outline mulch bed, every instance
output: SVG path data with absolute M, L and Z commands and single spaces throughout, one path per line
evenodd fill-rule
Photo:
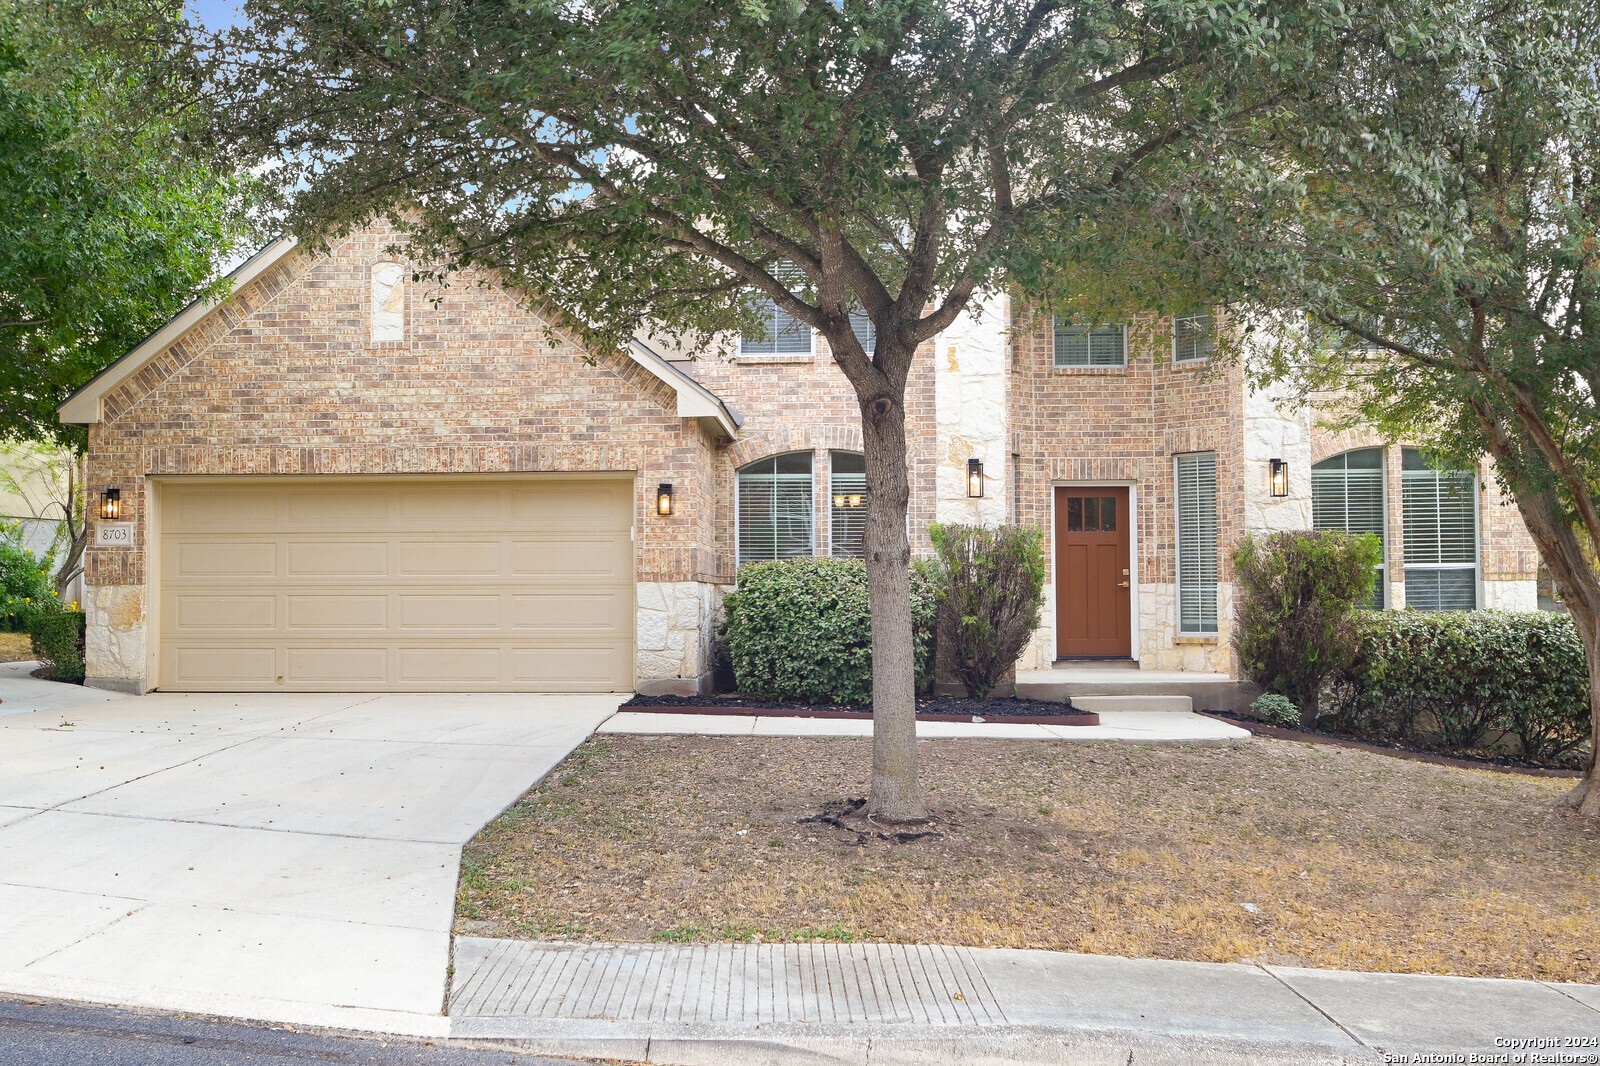
M 927 722 L 952 722 L 999 721 L 1010 724 L 1038 724 L 1091 726 L 1100 724 L 1098 714 L 1074 710 L 1069 701 L 1063 702 L 1016 698 L 962 699 L 944 698 L 918 701 L 916 720 Z M 636 695 L 618 708 L 632 712 L 816 718 L 823 719 L 871 719 L 871 705 L 811 705 L 770 701 L 740 695 L 679 697 Z
M 1220 711 L 1200 711 L 1202 715 L 1247 728 L 1254 734 L 1293 741 L 1321 743 L 1437 765 L 1557 778 L 1580 778 L 1581 770 L 1537 766 L 1519 762 L 1513 759 L 1451 755 L 1379 741 L 1363 740 L 1319 730 L 1295 729 L 1272 725 L 1249 716 Z

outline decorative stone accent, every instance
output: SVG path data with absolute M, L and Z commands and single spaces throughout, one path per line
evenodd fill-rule
M 1287 385 L 1260 392 L 1246 384 L 1244 407 L 1244 524 L 1247 531 L 1278 531 L 1310 528 L 1312 524 L 1311 485 L 1312 454 L 1309 409 L 1299 404 Z M 1289 496 L 1274 499 L 1268 489 L 1271 459 L 1286 460 L 1289 471 Z
M 1002 294 L 978 300 L 935 340 L 934 362 L 937 423 L 937 490 L 936 517 L 938 521 L 980 525 L 997 525 L 1009 522 L 1011 465 L 1007 416 L 1007 366 L 1006 351 L 1010 301 Z M 981 460 L 985 473 L 985 496 L 978 498 L 968 497 L 967 464 L 972 457 Z
M 136 682 L 136 686 L 122 685 L 101 686 L 123 689 L 132 688 L 141 691 L 146 675 L 146 606 L 143 586 L 114 585 L 87 588 L 85 601 L 86 619 L 85 654 L 87 684 L 94 685 L 98 680 Z
M 1488 609 L 1515 611 L 1538 610 L 1537 580 L 1500 580 L 1484 579 L 1482 583 L 1483 608 Z
M 719 594 L 717 585 L 703 582 L 639 582 L 636 586 L 636 690 L 651 695 L 693 695 L 709 691 Z

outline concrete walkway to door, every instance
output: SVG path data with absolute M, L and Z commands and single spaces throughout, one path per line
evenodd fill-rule
M 7 932 L 0 940 L 0 992 L 441 1037 L 460 846 L 586 738 L 623 698 L 613 695 L 441 694 L 160 694 L 107 701 L 79 688 L 89 703 L 0 716 L 0 909 Z M 29 697 L 0 676 L 0 706 L 12 712 Z

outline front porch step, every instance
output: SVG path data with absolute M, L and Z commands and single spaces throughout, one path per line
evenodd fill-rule
M 1196 711 L 1216 710 L 1244 712 L 1259 693 L 1254 685 L 1221 674 L 1191 673 L 1176 671 L 1132 671 L 1057 667 L 1049 670 L 1018 671 L 1015 691 L 1018 697 L 1056 701 L 1071 699 L 1075 706 L 1096 710 L 1086 702 L 1101 698 L 1124 699 L 1129 701 L 1104 709 Z
M 1127 711 L 1193 712 L 1193 698 L 1185 695 L 1075 695 L 1070 698 L 1075 709 L 1093 713 Z

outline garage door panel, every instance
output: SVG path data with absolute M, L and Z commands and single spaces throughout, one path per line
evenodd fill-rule
M 313 594 L 291 593 L 286 595 L 288 628 L 293 631 L 314 629 L 354 630 L 363 629 L 383 634 L 389 627 L 389 597 L 384 594 L 366 594 L 349 592 L 342 594 Z
M 399 599 L 400 611 L 399 628 L 403 630 L 437 629 L 498 631 L 503 628 L 502 596 L 495 594 L 474 595 L 462 594 L 434 594 L 430 595 L 401 595 Z
M 589 481 L 508 476 L 504 478 L 357 478 L 162 479 L 158 484 L 159 686 L 169 689 L 622 691 L 632 687 L 634 607 L 633 484 L 623 478 Z
M 168 648 L 164 655 L 164 676 L 175 676 L 185 679 L 190 687 L 214 687 L 221 685 L 252 687 L 269 687 L 275 685 L 277 673 L 277 654 L 275 648 L 246 644 L 204 644 L 196 646 L 183 645 Z
M 397 561 L 396 576 L 403 578 L 413 576 L 499 576 L 502 572 L 503 549 L 500 541 L 461 541 L 441 537 L 434 539 L 404 541 L 396 546 Z
M 172 596 L 168 602 L 170 625 L 174 632 L 203 634 L 219 630 L 255 630 L 269 633 L 275 632 L 277 624 L 277 597 L 273 595 L 221 595 L 181 594 Z
M 239 540 L 206 540 L 178 543 L 172 558 L 172 576 L 180 580 L 194 580 L 248 578 L 271 578 L 277 576 L 278 546 L 270 542 Z
M 208 487 L 204 493 L 186 495 L 167 502 L 168 513 L 165 517 L 191 533 L 252 533 L 276 528 L 281 500 L 275 495 L 218 487 Z
M 498 644 L 492 647 L 472 646 L 438 647 L 401 647 L 398 652 L 398 677 L 402 682 L 448 687 L 458 685 L 494 685 L 503 681 L 501 669 L 502 652 Z
M 384 576 L 389 573 L 389 561 L 392 545 L 385 541 L 373 539 L 341 540 L 316 538 L 289 540 L 286 577 L 293 578 L 339 579 L 361 575 Z
M 360 533 L 382 528 L 388 523 L 390 516 L 390 501 L 388 495 L 379 490 L 330 493 L 325 490 L 311 490 L 286 493 L 284 520 L 286 530 L 310 532 L 345 532 Z
M 286 658 L 287 663 L 286 682 L 301 684 L 380 685 L 389 677 L 389 653 L 387 649 L 360 645 L 337 646 L 320 644 L 313 646 L 288 646 Z
M 633 593 L 631 587 L 609 590 L 589 590 L 581 592 L 542 592 L 511 595 L 509 626 L 519 633 L 542 631 L 557 633 L 566 630 L 588 634 L 625 633 L 631 629 L 633 609 Z
M 576 536 L 515 537 L 510 544 L 509 572 L 516 577 L 545 577 L 550 576 L 589 580 L 610 580 L 620 571 L 630 570 L 633 547 L 627 533 L 619 534 Z

